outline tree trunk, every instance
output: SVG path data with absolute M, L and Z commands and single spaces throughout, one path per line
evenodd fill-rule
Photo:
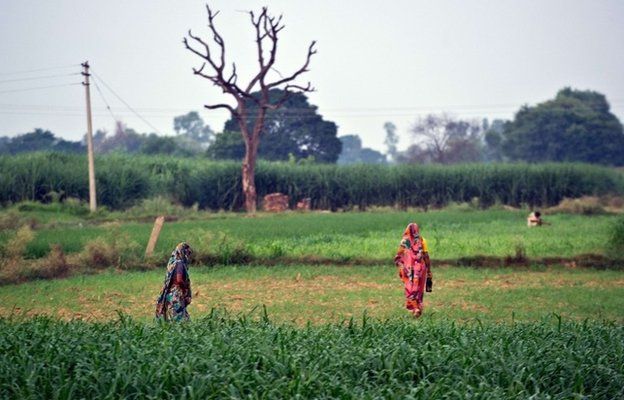
M 255 181 L 255 167 L 257 151 L 257 144 L 256 144 L 249 140 L 245 140 L 246 150 L 242 165 L 242 186 L 245 199 L 245 206 L 246 212 L 252 214 L 256 212 L 257 202 L 257 197 Z
M 239 115 L 243 117 L 239 119 L 239 124 L 244 140 L 246 149 L 242 167 L 242 180 L 243 192 L 245 196 L 245 206 L 246 212 L 252 214 L 256 212 L 257 204 L 257 195 L 255 181 L 255 168 L 258 149 L 260 138 L 260 133 L 264 124 L 266 113 L 266 108 L 261 107 L 258 111 L 253 129 L 249 132 L 247 125 L 243 122 L 247 120 L 247 113 L 244 106 L 239 106 Z M 263 100 L 268 103 L 268 94 L 263 92 Z

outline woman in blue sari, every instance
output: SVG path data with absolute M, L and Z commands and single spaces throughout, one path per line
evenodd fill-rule
M 192 253 L 190 246 L 186 242 L 179 243 L 172 253 L 167 265 L 167 270 L 164 283 L 160 294 L 157 300 L 155 316 L 157 320 L 174 321 L 186 321 L 190 319 L 187 309 L 187 306 L 191 303 L 192 295 L 190 278 L 188 272 L 188 266 Z

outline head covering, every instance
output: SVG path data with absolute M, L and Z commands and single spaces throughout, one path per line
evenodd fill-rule
M 171 256 L 167 264 L 167 271 L 171 272 L 174 270 L 177 263 L 183 263 L 186 268 L 190 262 L 192 251 L 191 247 L 185 242 L 180 242 L 175 248 L 171 254 Z
M 420 239 L 419 226 L 415 223 L 409 223 L 406 228 L 403 234 L 403 239 L 402 237 L 401 245 L 408 249 L 409 249 Z
M 190 246 L 185 242 L 180 242 L 175 248 L 170 257 L 176 260 L 182 261 L 186 263 L 190 262 L 190 258 L 192 254 L 192 250 Z

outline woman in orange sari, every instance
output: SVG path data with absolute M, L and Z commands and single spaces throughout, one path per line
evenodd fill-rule
M 432 292 L 432 278 L 430 260 L 425 239 L 420 236 L 418 224 L 414 223 L 410 223 L 405 230 L 397 254 L 394 259 L 394 261 L 398 268 L 399 276 L 404 284 L 406 300 L 406 308 L 417 318 L 421 316 L 423 308 L 423 296 L 425 291 Z

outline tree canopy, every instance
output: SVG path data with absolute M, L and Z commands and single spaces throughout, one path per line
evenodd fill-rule
M 174 118 L 174 129 L 177 134 L 185 138 L 193 144 L 205 148 L 214 140 L 214 133 L 210 126 L 205 124 L 197 111 L 192 111 L 184 115 L 178 116 Z
M 0 153 L 16 154 L 18 153 L 40 151 L 79 152 L 86 151 L 85 146 L 78 142 L 67 141 L 54 135 L 51 131 L 37 128 L 35 130 L 12 138 L 5 138 L 0 146 Z
M 445 114 L 438 115 L 430 114 L 422 118 L 419 118 L 411 129 L 412 136 L 418 141 L 397 157 L 398 162 L 417 163 L 432 163 L 449 164 L 471 162 L 477 162 L 482 160 L 482 140 L 483 128 L 480 122 L 457 119 Z
M 390 161 L 395 162 L 397 161 L 398 152 L 397 148 L 399 141 L 399 137 L 396 131 L 397 129 L 395 124 L 391 122 L 386 122 L 383 126 L 386 132 L 386 136 L 384 142 L 387 148 L 387 153 Z
M 309 103 L 307 97 L 304 93 L 291 93 L 281 107 L 276 110 L 267 109 L 266 118 L 261 133 L 261 139 L 257 155 L 264 160 L 289 160 L 289 155 L 293 155 L 296 159 L 306 159 L 312 157 L 319 162 L 333 163 L 337 160 L 343 146 L 337 136 L 337 125 L 333 122 L 324 120 L 317 112 L 317 107 Z M 240 131 L 239 122 L 231 117 L 225 124 L 223 133 L 217 134 L 214 142 L 208 150 L 210 156 L 221 159 L 241 159 L 241 154 L 244 154 L 244 144 Z M 250 116 L 247 121 L 250 128 L 254 125 L 257 105 L 252 98 L 245 102 Z M 273 102 L 284 97 L 284 90 L 274 89 L 268 93 Z M 237 133 L 240 139 L 234 138 L 233 133 Z M 259 91 L 252 96 L 260 96 Z
M 357 135 L 346 135 L 338 137 L 342 144 L 342 151 L 337 161 L 338 164 L 352 164 L 356 163 L 375 164 L 382 164 L 386 163 L 386 159 L 385 155 L 378 151 L 368 148 L 362 146 L 361 138 Z
M 522 160 L 532 162 L 557 161 L 568 161 L 620 165 L 624 165 L 624 134 L 622 125 L 615 115 L 611 114 L 609 105 L 604 95 L 594 91 L 586 91 L 564 88 L 558 92 L 555 98 L 533 107 L 524 106 L 518 112 L 513 121 L 506 123 L 502 134 L 503 138 L 502 147 L 504 154 L 512 160 Z

